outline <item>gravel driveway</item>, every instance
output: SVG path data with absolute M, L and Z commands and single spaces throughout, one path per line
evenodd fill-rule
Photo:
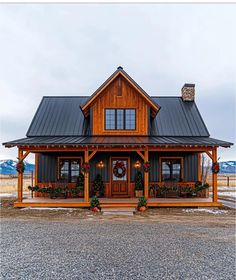
M 33 220 L 1 219 L 1 279 L 44 279 L 94 279 L 203 279 L 215 279 L 230 280 L 235 279 L 235 241 L 234 236 L 235 230 L 233 225 L 220 225 L 216 223 L 210 224 L 202 216 L 202 224 L 192 224 L 188 216 L 188 222 L 173 223 L 169 220 L 164 221 L 140 219 L 134 220 L 127 218 L 110 220 L 102 219 L 63 220 L 53 221 L 42 219 Z

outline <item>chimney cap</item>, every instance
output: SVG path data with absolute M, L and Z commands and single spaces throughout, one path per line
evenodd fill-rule
M 117 69 L 119 70 L 123 70 L 123 67 L 122 66 L 118 66 Z
M 183 89 L 185 87 L 193 87 L 194 89 L 195 85 L 196 84 L 190 83 L 186 83 L 183 85 Z

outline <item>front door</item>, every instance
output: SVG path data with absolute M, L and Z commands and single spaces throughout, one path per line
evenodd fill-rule
M 111 158 L 111 193 L 112 197 L 126 197 L 128 196 L 128 192 L 129 172 L 129 158 L 117 158 L 113 157 L 115 158 Z

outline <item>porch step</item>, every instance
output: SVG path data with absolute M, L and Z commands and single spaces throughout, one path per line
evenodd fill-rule
M 136 210 L 135 208 L 131 208 L 128 207 L 124 208 L 102 208 L 102 210 L 101 210 L 104 216 L 105 214 L 105 216 L 110 215 L 129 216 L 133 216 L 133 215 Z

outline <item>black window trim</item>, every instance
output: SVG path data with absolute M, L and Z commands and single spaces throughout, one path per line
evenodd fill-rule
M 136 129 L 136 108 L 105 108 L 104 111 L 104 129 L 106 130 L 116 130 L 121 131 L 119 130 L 124 131 L 122 130 L 127 131 L 135 131 Z M 135 127 L 132 129 L 126 129 L 126 110 L 134 110 L 135 114 Z M 109 129 L 106 128 L 106 110 L 114 110 L 115 112 L 115 128 L 113 129 L 109 128 Z M 125 128 L 121 129 L 117 129 L 117 110 L 123 110 L 123 127 Z
M 66 182 L 69 183 L 74 183 L 76 182 L 71 182 L 71 176 L 72 178 L 71 174 L 72 172 L 71 165 L 71 161 L 75 160 L 79 160 L 79 173 L 81 172 L 81 168 L 83 163 L 82 157 L 80 156 L 76 157 L 64 156 L 59 156 L 58 159 L 58 179 L 60 180 L 64 179 L 61 176 L 61 164 L 60 164 L 62 160 L 68 160 L 68 178 Z

